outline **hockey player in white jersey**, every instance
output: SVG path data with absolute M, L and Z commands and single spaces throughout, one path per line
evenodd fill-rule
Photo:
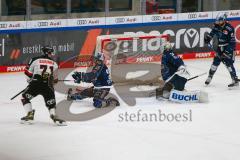
M 26 116 L 21 118 L 21 122 L 24 123 L 31 123 L 34 119 L 34 115 L 35 111 L 32 107 L 30 100 L 38 95 L 42 95 L 44 99 L 46 105 L 48 109 L 50 114 L 50 118 L 58 125 L 66 125 L 65 121 L 58 118 L 55 112 L 56 112 L 56 102 L 54 89 L 53 85 L 58 82 L 57 73 L 58 66 L 56 62 L 51 58 L 54 52 L 53 48 L 49 47 L 43 47 L 42 49 L 43 55 L 31 59 L 27 66 L 25 70 L 25 75 L 27 76 L 29 85 L 28 86 L 25 90 L 22 95 L 22 103 L 27 115 Z

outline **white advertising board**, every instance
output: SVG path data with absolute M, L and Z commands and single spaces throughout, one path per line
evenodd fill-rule
M 69 27 L 80 26 L 92 26 L 101 25 L 105 25 L 105 17 L 98 17 L 94 18 L 89 18 L 73 19 L 69 19 L 68 18 L 67 23 Z
M 177 21 L 177 14 L 156 14 L 154 15 L 147 15 L 143 16 L 143 23 L 154 22 L 162 22 L 173 21 Z
M 55 19 L 51 20 L 41 20 L 31 21 L 27 21 L 27 28 L 33 29 L 34 27 L 34 29 L 45 28 L 51 28 L 62 27 L 66 27 L 67 25 L 67 19 Z
M 131 24 L 138 23 L 142 23 L 142 16 L 138 15 L 140 16 L 129 16 L 113 17 L 106 17 L 106 25 L 110 25 L 121 24 Z
M 26 29 L 27 27 L 27 22 L 25 21 L 9 21 L 7 22 L 0 22 L 0 30 L 7 30 L 22 29 Z

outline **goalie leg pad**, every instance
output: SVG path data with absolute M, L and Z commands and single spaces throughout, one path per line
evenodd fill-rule
M 94 91 L 93 87 L 89 87 L 91 88 L 84 89 L 81 93 L 82 96 L 89 97 L 94 97 Z
M 105 98 L 108 94 L 110 90 L 109 88 L 103 88 L 99 89 L 94 89 L 94 94 L 93 98 L 94 96 L 93 101 L 93 106 L 97 108 L 101 108 L 102 106 L 106 106 L 106 102 Z
M 93 102 L 94 107 L 98 108 L 107 107 L 111 106 L 114 107 L 120 106 L 120 104 L 118 100 L 112 97 L 109 97 L 109 98 L 101 100 L 99 99 L 93 99 L 94 104 Z
M 94 89 L 93 93 L 93 97 L 96 99 L 104 99 L 108 94 L 110 90 L 110 88 L 102 88 L 100 89 Z
M 89 88 L 87 88 L 83 90 L 79 90 L 78 92 L 73 94 L 72 91 L 71 87 L 70 90 L 69 88 L 67 95 L 68 93 L 67 99 L 70 100 L 81 100 L 87 98 L 93 97 L 94 95 L 93 91 L 93 87 Z
M 181 91 L 175 90 L 173 89 L 170 94 L 169 100 L 174 102 L 181 103 L 204 103 L 208 102 L 208 93 L 201 91 Z
M 68 97 L 68 100 L 81 100 L 89 97 L 85 96 L 84 96 L 78 93 L 75 93 Z
M 170 91 L 173 89 L 173 85 L 170 83 L 166 83 L 161 89 L 161 87 L 156 89 L 156 99 L 163 98 L 167 98 L 168 99 L 170 95 Z

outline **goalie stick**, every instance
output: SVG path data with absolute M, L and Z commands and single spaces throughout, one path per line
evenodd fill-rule
M 57 80 L 60 82 L 71 81 L 75 81 L 73 80 Z
M 203 73 L 198 75 L 197 75 L 186 80 L 189 81 L 199 77 L 204 75 L 208 73 L 206 72 Z
M 189 81 L 195 79 L 208 73 L 206 72 L 203 73 L 195 76 L 194 76 L 186 80 Z M 154 92 L 149 93 L 149 97 L 155 96 L 156 94 L 155 90 Z M 172 79 L 175 74 L 172 76 L 167 80 L 166 81 L 164 84 L 164 85 Z

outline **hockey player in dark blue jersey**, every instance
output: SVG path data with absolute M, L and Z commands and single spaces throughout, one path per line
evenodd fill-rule
M 227 16 L 223 13 L 219 13 L 221 14 L 217 15 L 216 20 L 210 33 L 206 34 L 204 38 L 205 43 L 211 46 L 210 42 L 213 38 L 215 35 L 218 41 L 218 46 L 216 52 L 216 54 L 213 60 L 213 62 L 211 66 L 207 80 L 206 79 L 205 84 L 208 85 L 211 81 L 218 67 L 221 62 L 226 66 L 230 74 L 232 81 L 233 82 L 227 86 L 229 87 L 238 86 L 239 84 L 239 80 L 236 74 L 236 71 L 233 64 L 234 64 L 235 58 L 235 48 L 236 44 L 235 39 L 235 33 L 234 29 L 231 25 L 231 24 L 226 21 Z
M 93 71 L 85 73 L 83 72 L 76 72 L 71 76 L 74 78 L 74 82 L 77 83 L 84 82 L 93 84 L 93 87 L 87 88 L 76 93 L 72 93 L 72 89 L 70 88 L 68 92 L 68 100 L 81 100 L 87 98 L 93 98 L 93 106 L 97 108 L 99 108 L 109 106 L 120 106 L 119 101 L 112 97 L 106 99 L 105 97 L 107 96 L 113 83 L 110 77 L 108 67 L 105 65 L 104 60 L 104 56 L 102 53 L 98 53 L 94 58 L 94 61 L 95 65 L 92 70 Z
M 170 92 L 173 89 L 180 91 L 183 91 L 185 87 L 186 82 L 190 75 L 187 70 L 181 58 L 173 52 L 171 44 L 168 41 L 164 46 L 164 51 L 162 56 L 161 71 L 162 77 L 164 81 L 164 86 L 160 88 L 157 88 L 156 93 L 156 98 L 162 97 L 165 98 L 169 98 Z

